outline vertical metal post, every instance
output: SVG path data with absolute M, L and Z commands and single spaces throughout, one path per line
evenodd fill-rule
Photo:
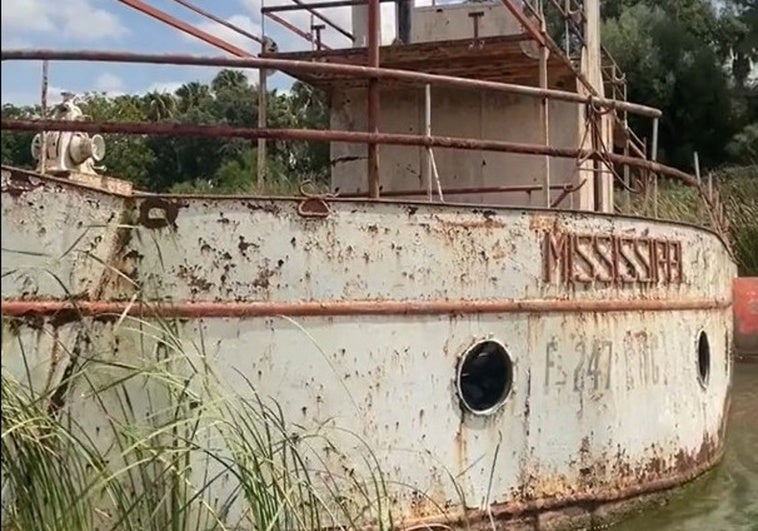
M 263 69 L 259 68 L 258 91 L 258 127 L 262 129 L 266 128 L 267 122 L 266 109 L 267 105 L 266 96 L 267 89 L 266 84 L 267 72 Z M 261 188 L 265 185 L 266 177 L 267 147 L 265 138 L 259 138 L 257 141 L 257 151 L 256 182 L 258 187 Z M 266 52 L 266 44 L 268 40 L 265 35 L 265 16 L 261 15 L 261 56 Z M 261 0 L 261 8 L 265 7 L 265 0 Z
M 47 109 L 48 82 L 49 68 L 49 60 L 44 60 L 42 64 L 41 96 L 41 108 L 42 120 L 47 119 L 48 114 Z M 45 173 L 47 154 L 47 136 L 45 131 L 41 131 L 40 162 L 39 160 L 40 167 L 39 171 L 42 175 Z
M 258 94 L 258 128 L 263 129 L 267 128 L 267 84 L 266 82 L 267 74 L 266 70 L 261 68 L 259 71 Z M 267 169 L 266 166 L 267 157 L 266 148 L 266 138 L 259 138 L 257 141 L 257 184 L 259 188 L 265 186 Z
M 367 37 L 368 47 L 368 67 L 379 67 L 379 40 L 380 18 L 380 0 L 368 0 L 368 33 Z M 369 78 L 368 83 L 368 107 L 367 111 L 368 133 L 378 133 L 378 124 L 380 109 L 380 98 L 378 78 Z M 380 194 L 378 148 L 377 143 L 369 143 L 368 148 L 368 189 L 370 198 L 378 198 Z
M 713 203 L 714 191 L 713 173 L 709 171 L 708 176 L 708 197 L 711 204 Z
M 431 86 L 427 83 L 425 86 L 425 134 L 428 139 L 431 135 Z M 428 199 L 431 203 L 433 199 L 433 193 L 432 156 L 431 147 L 427 146 L 425 151 L 426 157 L 426 170 L 428 183 Z
M 700 189 L 699 191 L 702 192 L 702 180 L 700 167 L 699 156 L 698 151 L 694 151 L 694 166 L 696 178 Z M 697 211 L 697 216 L 698 222 L 701 218 L 702 214 L 702 202 L 698 202 Z
M 694 154 L 694 164 L 695 172 L 698 183 L 702 183 L 699 159 L 699 155 L 697 151 L 695 151 Z
M 569 19 L 571 11 L 571 0 L 565 0 L 564 7 L 564 27 L 565 49 L 566 57 L 570 57 L 570 24 Z
M 311 40 L 310 38 L 311 43 L 312 51 L 316 51 L 317 49 L 316 41 L 313 37 L 313 28 L 315 24 L 315 18 L 312 12 L 310 14 L 310 20 L 311 34 L 310 32 Z
M 539 78 L 540 86 L 543 90 L 548 88 L 548 46 L 540 45 L 539 70 Z M 549 98 L 543 97 L 540 104 L 543 139 L 544 145 L 549 147 L 550 143 L 549 124 Z M 550 171 L 550 157 L 546 155 L 544 159 L 545 163 L 545 170 L 543 186 L 546 207 L 551 208 Z M 546 35 L 546 22 L 541 2 L 540 4 L 541 28 L 543 36 Z
M 623 176 L 625 188 L 624 193 L 624 201 L 625 213 L 631 213 L 631 175 L 630 177 L 631 169 L 628 164 L 625 164 L 623 170 Z M 627 139 L 624 145 L 624 156 L 629 157 L 630 155 L 629 144 L 629 140 Z
M 657 161 L 658 149 L 659 120 L 656 116 L 653 121 L 653 131 L 651 155 L 651 159 L 654 163 Z M 657 173 L 654 173 L 653 178 L 654 179 L 653 186 L 653 212 L 654 218 L 658 218 L 658 177 Z

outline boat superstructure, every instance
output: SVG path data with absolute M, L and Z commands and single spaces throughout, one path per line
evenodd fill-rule
M 536 528 L 590 522 L 701 475 L 721 458 L 731 375 L 731 282 L 737 271 L 717 223 L 709 229 L 622 213 L 630 192 L 645 191 L 654 215 L 658 178 L 670 177 L 703 190 L 696 178 L 656 162 L 658 110 L 624 101 L 622 77 L 600 44 L 599 1 L 568 2 L 561 46 L 553 39 L 543 12 L 534 2 L 511 1 L 422 6 L 396 1 L 397 35 L 382 39 L 379 0 L 363 2 L 319 2 L 308 10 L 352 5 L 351 47 L 331 48 L 321 41 L 321 26 L 313 24 L 310 51 L 282 52 L 267 39 L 259 57 L 211 58 L 98 52 L 2 51 L 3 60 L 83 60 L 223 66 L 284 71 L 329 93 L 331 131 L 269 130 L 262 112 L 258 128 L 54 120 L 3 120 L 3 129 L 71 132 L 88 151 L 51 141 L 56 173 L 42 162 L 37 172 L 3 166 L 3 367 L 66 405 L 97 444 L 113 445 L 105 426 L 118 406 L 117 393 L 94 400 L 70 376 L 84 366 L 89 379 L 105 385 L 116 377 L 103 367 L 183 354 L 188 388 L 207 398 L 193 371 L 207 365 L 226 389 L 275 399 L 284 418 L 315 432 L 330 428 L 329 444 L 310 445 L 309 465 L 344 477 L 344 497 L 361 497 L 360 485 L 350 479 L 367 446 L 385 480 L 389 507 L 397 527 Z M 331 142 L 331 193 L 293 197 L 183 196 L 139 192 L 119 181 L 90 175 L 61 151 L 98 157 L 103 145 L 86 134 L 216 135 L 259 140 L 259 155 L 265 163 L 265 139 L 280 138 Z M 628 127 L 628 112 L 651 118 L 651 143 L 643 143 Z M 131 406 L 141 416 L 156 406 L 135 382 Z M 239 483 L 226 478 L 213 487 L 216 502 L 233 499 Z M 230 522 L 246 522 L 243 502 L 238 500 L 223 509 Z M 265 17 L 293 9 L 290 5 L 263 7 Z M 211 477 L 224 466 L 211 462 Z

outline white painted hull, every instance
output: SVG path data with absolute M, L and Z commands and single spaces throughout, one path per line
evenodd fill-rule
M 249 393 L 248 380 L 262 396 L 275 398 L 288 421 L 311 429 L 324 423 L 338 452 L 315 451 L 330 470 L 360 462 L 366 446 L 372 449 L 387 479 L 396 519 L 410 523 L 456 517 L 464 503 L 470 509 L 491 509 L 492 517 L 530 521 L 542 514 L 577 514 L 685 482 L 712 466 L 720 457 L 731 376 L 731 280 L 737 272 L 723 244 L 714 234 L 689 226 L 585 213 L 382 202 L 371 203 L 330 200 L 326 217 L 302 217 L 296 200 L 120 197 L 44 179 L 20 193 L 9 193 L 24 180 L 3 172 L 3 369 L 24 377 L 19 345 L 36 358 L 32 379 L 41 387 L 58 383 L 67 360 L 53 359 L 50 336 L 70 346 L 85 332 L 91 339 L 85 349 L 99 359 L 133 363 L 155 357 L 156 341 L 103 314 L 136 309 L 129 301 L 161 301 L 160 312 L 178 323 L 176 333 L 196 368 L 207 362 L 228 392 Z M 483 339 L 501 342 L 513 363 L 509 394 L 490 414 L 473 414 L 461 401 L 457 381 L 462 354 Z M 656 274 L 634 257 L 623 274 L 613 252 L 634 239 L 669 242 Z M 570 247 L 549 258 L 550 233 L 557 248 L 559 234 L 603 235 L 590 266 L 574 253 L 572 266 L 565 266 Z M 108 433 L 100 406 L 73 388 L 66 401 L 105 446 Z M 80 299 L 77 312 L 59 313 L 67 294 L 44 270 L 52 270 Z M 701 331 L 708 335 L 709 357 L 705 373 L 697 355 Z M 615 274 L 616 282 L 582 282 L 592 268 L 600 280 Z M 92 368 L 92 376 L 107 381 L 111 374 Z M 472 512 L 471 519 L 488 522 L 490 514 Z M 217 487 L 231 492 L 233 481 Z M 646 284 L 644 272 L 658 281 Z

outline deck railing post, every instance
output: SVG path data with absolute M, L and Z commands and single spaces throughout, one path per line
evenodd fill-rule
M 425 87 L 425 135 L 427 139 L 431 137 L 432 128 L 431 125 L 431 87 L 428 83 Z M 431 146 L 427 146 L 425 150 L 426 160 L 426 167 L 428 191 L 428 199 L 431 203 L 433 199 L 433 186 L 432 163 L 432 157 Z
M 49 64 L 49 60 L 43 60 L 42 65 L 41 94 L 41 110 L 42 120 L 47 119 L 47 104 L 48 86 Z M 40 149 L 41 149 L 39 162 L 40 166 L 40 173 L 44 175 L 45 171 L 47 154 L 47 141 L 46 132 L 42 131 L 40 134 L 41 138 Z
M 379 68 L 380 0 L 369 0 L 368 7 L 368 67 Z M 379 82 L 377 78 L 372 76 L 368 81 L 368 107 L 367 112 L 368 132 L 375 134 L 379 133 L 378 125 L 380 106 Z M 380 194 L 378 143 L 373 142 L 368 145 L 368 186 L 370 198 L 378 198 Z
M 267 126 L 267 85 L 266 81 L 267 75 L 267 71 L 263 68 L 259 68 L 258 93 L 258 117 L 257 124 L 260 129 L 265 129 Z M 267 156 L 266 149 L 267 147 L 265 138 L 258 138 L 257 143 L 257 162 L 256 181 L 259 188 L 265 184 L 266 178 L 266 164 Z M 261 34 L 264 38 L 261 39 L 261 56 L 266 52 L 265 25 L 265 17 L 261 17 Z M 265 5 L 265 0 L 262 0 L 262 5 Z
M 544 90 L 548 89 L 548 58 L 549 50 L 545 44 L 540 45 L 539 68 L 539 74 L 540 88 Z M 549 124 L 549 100 L 546 96 L 541 99 L 541 121 L 543 141 L 545 146 L 549 147 L 550 143 Z M 545 201 L 545 207 L 551 208 L 550 175 L 550 156 L 545 156 L 544 161 L 545 169 L 543 185 Z M 540 24 L 540 30 L 544 38 L 547 38 L 547 32 L 545 14 L 543 8 L 542 2 L 539 2 Z
M 658 150 L 659 120 L 656 116 L 653 120 L 651 159 L 653 162 L 657 162 Z M 653 172 L 653 214 L 654 218 L 658 218 L 658 176 L 657 172 Z

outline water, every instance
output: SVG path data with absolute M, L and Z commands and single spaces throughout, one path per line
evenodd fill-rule
M 730 417 L 728 428 L 725 457 L 716 470 L 673 495 L 665 505 L 648 510 L 643 514 L 614 527 L 614 531 L 758 531 L 758 363 L 737 363 L 734 367 L 734 376 Z

